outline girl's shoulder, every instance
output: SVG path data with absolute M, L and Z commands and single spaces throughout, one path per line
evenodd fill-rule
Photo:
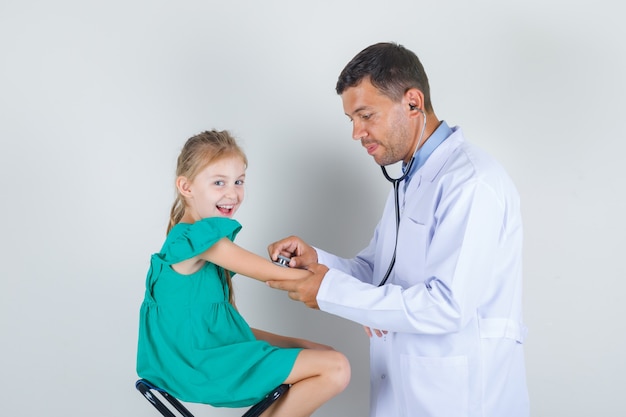
M 204 252 L 219 240 L 225 237 L 233 241 L 242 227 L 240 223 L 233 219 L 221 217 L 204 218 L 194 223 L 180 223 L 174 226 L 170 231 L 162 248 L 158 255 L 161 260 L 168 264 L 174 264 L 198 255 Z

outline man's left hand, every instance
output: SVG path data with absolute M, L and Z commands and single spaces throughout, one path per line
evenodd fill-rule
M 311 272 L 311 274 L 304 278 L 295 280 L 266 281 L 270 287 L 288 292 L 288 296 L 293 300 L 302 302 L 310 308 L 319 309 L 316 298 L 322 281 L 329 268 L 322 264 L 312 264 L 305 268 Z

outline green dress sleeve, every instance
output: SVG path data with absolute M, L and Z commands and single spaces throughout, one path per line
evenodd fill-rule
M 175 264 L 191 258 L 200 254 L 207 250 L 219 240 L 225 237 L 233 241 L 238 233 L 241 229 L 241 224 L 235 220 L 229 218 L 217 217 L 212 217 L 200 220 L 192 224 L 184 223 L 177 224 L 170 232 L 161 250 L 157 255 L 165 264 Z

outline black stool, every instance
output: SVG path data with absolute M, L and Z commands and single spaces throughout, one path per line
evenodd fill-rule
M 194 417 L 192 413 L 179 401 L 168 393 L 163 389 L 156 386 L 144 379 L 139 379 L 135 384 L 136 389 L 165 417 L 176 417 L 172 411 L 164 404 L 159 399 L 152 391 L 156 391 L 164 398 L 184 417 Z M 283 394 L 288 390 L 290 386 L 286 384 L 282 384 L 269 393 L 265 398 L 245 412 L 242 417 L 258 417 L 274 402 Z

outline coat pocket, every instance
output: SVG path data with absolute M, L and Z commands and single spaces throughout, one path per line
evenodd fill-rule
M 468 358 L 464 356 L 442 357 L 422 357 L 401 355 L 401 364 L 403 387 L 404 416 L 412 416 L 435 417 L 439 416 L 446 417 L 461 417 L 468 416 L 469 398 L 469 377 Z
M 426 263 L 426 254 L 429 243 L 429 237 L 426 225 L 408 216 L 403 222 L 399 230 L 398 238 L 396 263 L 394 267 L 395 271 L 394 283 L 407 288 L 420 282 L 424 279 L 417 280 L 416 277 L 423 277 L 424 267 Z

